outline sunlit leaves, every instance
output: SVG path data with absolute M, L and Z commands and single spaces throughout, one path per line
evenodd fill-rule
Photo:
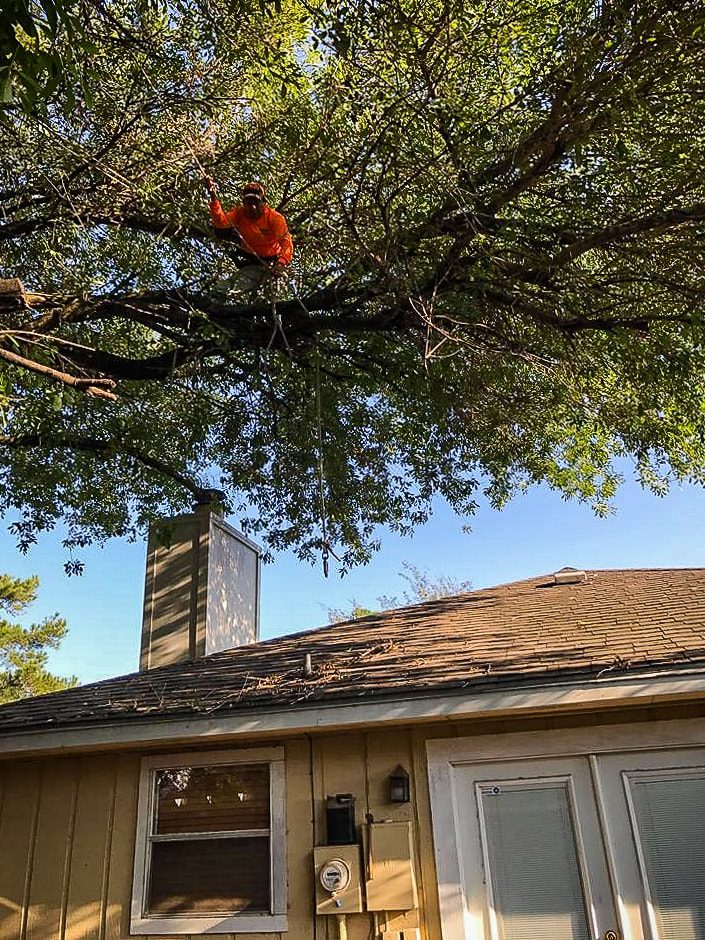
M 346 565 L 369 559 L 382 525 L 406 532 L 426 518 L 435 496 L 470 514 L 482 487 L 496 507 L 537 481 L 606 512 L 618 482 L 613 458 L 631 455 L 642 481 L 659 492 L 668 476 L 700 478 L 705 465 L 703 263 L 705 128 L 702 13 L 690 0 L 667 4 L 510 2 L 294 0 L 183 0 L 167 7 L 113 4 L 87 11 L 78 43 L 69 41 L 77 6 L 61 5 L 55 23 L 37 7 L 39 43 L 22 40 L 37 69 L 48 69 L 43 53 L 61 56 L 61 79 L 33 101 L 20 97 L 0 115 L 1 275 L 21 277 L 38 298 L 32 316 L 61 310 L 40 341 L 2 340 L 56 369 L 117 377 L 120 400 L 109 404 L 15 367 L 0 369 L 3 433 L 34 442 L 25 449 L 7 444 L 0 466 L 5 507 L 22 507 L 24 541 L 62 517 L 73 541 L 135 531 L 148 515 L 187 508 L 192 497 L 182 478 L 225 489 L 235 516 L 274 549 L 294 547 L 305 558 L 319 557 L 325 531 Z M 284 343 L 268 296 L 229 307 L 221 285 L 234 275 L 230 248 L 210 236 L 203 173 L 216 177 L 224 201 L 232 204 L 244 179 L 259 178 L 290 221 L 297 247 L 293 276 L 278 287 Z M 2 324 L 19 332 L 28 311 Z

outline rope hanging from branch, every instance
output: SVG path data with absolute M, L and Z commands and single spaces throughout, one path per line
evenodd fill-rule
M 291 357 L 291 348 L 285 333 L 281 317 L 277 309 L 278 281 L 276 277 L 271 277 L 269 286 L 271 310 L 273 323 L 273 331 L 267 346 L 267 351 L 271 348 L 278 333 L 281 335 L 282 341 L 287 352 Z
M 324 575 L 327 579 L 329 572 L 329 555 L 333 553 L 328 539 L 327 524 L 327 510 L 325 494 L 325 483 L 323 437 L 321 394 L 320 351 L 318 333 L 315 334 L 315 396 L 317 443 L 317 475 L 320 519 L 322 539 L 322 562 Z

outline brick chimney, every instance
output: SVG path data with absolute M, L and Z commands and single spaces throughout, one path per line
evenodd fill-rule
M 257 641 L 259 637 L 259 596 L 260 548 L 224 521 L 211 491 L 207 491 L 191 513 L 151 525 L 148 542 L 143 621 L 140 658 L 140 672 L 159 666 L 196 659 L 223 650 Z

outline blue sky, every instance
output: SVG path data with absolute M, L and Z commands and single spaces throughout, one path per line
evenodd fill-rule
M 556 570 L 565 565 L 590 568 L 705 566 L 705 490 L 690 485 L 674 487 L 667 497 L 654 497 L 632 482 L 626 482 L 615 501 L 616 513 L 605 520 L 596 518 L 587 506 L 566 502 L 546 488 L 536 487 L 499 513 L 483 503 L 473 519 L 460 519 L 439 503 L 430 522 L 409 539 L 382 533 L 382 549 L 369 565 L 339 579 L 333 566 L 329 580 L 323 577 L 320 567 L 313 568 L 286 554 L 262 569 L 261 636 L 265 638 L 325 624 L 328 607 L 343 607 L 353 599 L 372 607 L 379 594 L 401 594 L 406 584 L 399 576 L 404 561 L 461 580 L 469 580 L 477 588 Z M 87 569 L 82 577 L 66 578 L 62 565 L 66 557 L 58 533 L 44 536 L 26 557 L 18 554 L 6 527 L 0 530 L 0 570 L 21 576 L 38 573 L 41 580 L 39 601 L 31 610 L 32 621 L 57 611 L 68 619 L 69 633 L 60 650 L 51 654 L 50 669 L 60 675 L 75 674 L 82 683 L 134 671 L 137 667 L 144 575 L 145 544 L 114 540 L 104 548 L 81 551 Z M 473 531 L 464 533 L 463 524 L 469 523 Z

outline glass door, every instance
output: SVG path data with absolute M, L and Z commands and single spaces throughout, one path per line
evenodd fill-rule
M 595 758 L 603 788 L 607 834 L 614 859 L 618 891 L 631 915 L 629 929 L 636 931 L 640 926 L 648 940 L 703 940 L 705 936 L 705 748 L 614 754 Z
M 465 940 L 618 940 L 617 922 L 588 759 L 579 757 L 499 762 L 453 766 L 452 781 L 456 840 L 459 851 L 459 867 L 466 907 Z

